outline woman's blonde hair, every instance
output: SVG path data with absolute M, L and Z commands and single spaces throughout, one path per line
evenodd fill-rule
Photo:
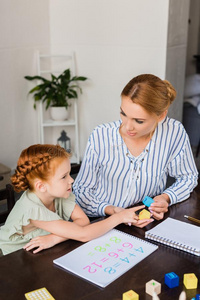
M 130 98 L 134 103 L 141 105 L 144 109 L 150 113 L 154 113 L 159 116 L 168 109 L 170 105 L 174 100 L 176 96 L 176 91 L 170 82 L 166 80 L 162 80 L 158 77 L 154 75 L 150 74 L 143 74 L 136 77 L 129 81 L 122 91 L 121 96 L 126 96 Z
M 18 160 L 17 167 L 15 171 L 15 174 L 11 177 L 11 181 L 13 185 L 16 192 L 26 191 L 27 189 L 34 190 L 34 186 L 33 183 L 36 178 L 46 181 L 52 176 L 53 176 L 58 165 L 66 158 L 70 158 L 70 154 L 63 148 L 58 145 L 42 144 L 37 144 L 29 147 L 23 150 Z

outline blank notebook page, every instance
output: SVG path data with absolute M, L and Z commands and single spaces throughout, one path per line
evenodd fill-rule
M 199 256 L 200 254 L 200 227 L 181 221 L 175 219 L 169 218 L 168 218 L 152 229 L 148 231 L 145 233 L 145 237 L 152 240 L 180 249 L 194 254 Z

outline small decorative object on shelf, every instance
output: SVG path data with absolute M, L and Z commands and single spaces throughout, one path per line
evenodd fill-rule
M 70 153 L 71 151 L 71 141 L 69 137 L 68 137 L 66 132 L 63 130 L 62 129 L 61 136 L 57 139 L 57 143 L 62 147 L 68 152 Z

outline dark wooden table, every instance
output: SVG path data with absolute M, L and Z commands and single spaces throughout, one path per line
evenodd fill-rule
M 149 300 L 153 298 L 145 293 L 145 283 L 152 279 L 161 283 L 162 289 L 159 296 L 161 300 L 167 299 L 174 300 L 178 300 L 180 292 L 184 289 L 183 282 L 183 273 L 195 273 L 200 281 L 200 257 L 159 244 L 159 249 L 146 258 L 127 272 L 105 288 L 100 288 L 54 265 L 53 260 L 69 252 L 82 244 L 79 242 L 70 240 L 37 254 L 20 250 L 0 258 L 0 300 L 18 300 L 25 299 L 24 295 L 25 293 L 39 288 L 46 287 L 56 300 L 64 300 L 68 299 L 73 300 L 79 299 L 96 300 L 100 299 L 105 300 L 111 299 L 118 300 L 122 299 L 122 294 L 131 289 L 138 293 L 141 300 Z M 188 200 L 171 207 L 165 217 L 170 217 L 190 223 L 192 223 L 183 217 L 186 214 L 200 219 L 200 193 L 198 187 Z M 159 223 L 155 221 L 146 228 L 142 229 L 121 225 L 117 227 L 118 229 L 143 239 L 146 231 Z M 174 271 L 180 278 L 180 283 L 179 287 L 171 289 L 164 284 L 164 274 Z M 199 282 L 197 290 L 187 290 L 187 299 L 191 299 L 196 293 L 200 293 L 200 284 Z

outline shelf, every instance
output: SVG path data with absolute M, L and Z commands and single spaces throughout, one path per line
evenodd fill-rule
M 47 127 L 62 126 L 75 126 L 76 124 L 75 120 L 69 120 L 71 119 L 64 121 L 55 121 L 50 119 L 48 120 L 44 120 L 42 124 L 43 127 Z
M 79 142 L 78 119 L 77 104 L 77 99 L 74 99 L 72 107 L 71 106 L 72 112 L 71 119 L 63 121 L 55 121 L 49 118 L 48 114 L 45 114 L 43 105 L 40 102 L 39 109 L 39 135 L 40 143 L 44 144 L 47 140 L 49 144 L 50 143 L 55 143 L 57 140 L 57 134 L 59 130 L 59 127 L 66 127 L 70 126 L 71 135 L 70 137 L 72 142 L 72 146 L 73 152 L 70 160 L 72 164 L 73 163 L 78 164 L 80 163 Z M 74 76 L 76 74 L 75 69 L 75 60 L 73 51 L 70 55 L 42 54 L 38 53 L 37 58 L 38 58 L 37 62 L 38 68 L 38 75 L 41 76 L 41 74 L 58 73 L 63 73 L 64 69 L 70 68 Z M 46 76 L 47 78 L 50 76 Z

